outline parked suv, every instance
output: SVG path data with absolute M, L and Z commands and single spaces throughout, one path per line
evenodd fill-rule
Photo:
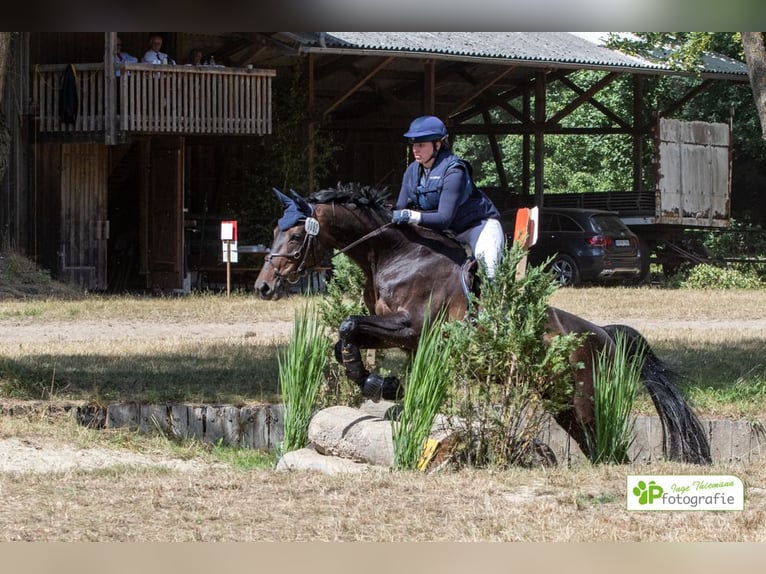
M 540 265 L 552 256 L 548 267 L 563 286 L 574 286 L 590 282 L 622 282 L 635 283 L 641 279 L 642 265 L 639 239 L 614 212 L 599 210 L 574 208 L 542 207 L 540 211 L 537 243 L 529 250 L 528 259 L 529 265 Z M 506 234 L 512 239 L 515 223 L 516 209 L 502 212 L 501 219 Z

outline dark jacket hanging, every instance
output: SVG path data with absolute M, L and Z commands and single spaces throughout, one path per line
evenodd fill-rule
M 77 79 L 74 65 L 70 64 L 64 69 L 62 80 L 59 103 L 59 115 L 61 123 L 66 124 L 75 124 L 78 113 Z

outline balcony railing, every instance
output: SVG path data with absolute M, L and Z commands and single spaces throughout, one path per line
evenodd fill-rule
M 107 83 L 104 64 L 75 64 L 74 71 L 77 100 L 77 112 L 72 123 L 63 122 L 61 105 L 65 98 L 72 98 L 62 91 L 64 75 L 67 65 L 40 65 L 35 69 L 33 90 L 34 108 L 40 132 L 107 134 L 116 132 L 144 134 L 266 135 L 272 132 L 272 110 L 271 81 L 276 74 L 275 70 L 138 64 L 115 66 L 120 75 Z M 110 96 L 110 90 L 114 90 L 114 100 Z

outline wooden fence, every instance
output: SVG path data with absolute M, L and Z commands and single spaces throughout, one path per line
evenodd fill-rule
M 272 79 L 276 74 L 276 70 L 140 64 L 129 64 L 116 67 L 119 76 L 115 82 L 106 82 L 104 64 L 75 64 L 74 68 L 76 105 L 73 121 L 67 122 L 61 105 L 74 99 L 72 91 L 63 81 L 68 65 L 41 65 L 36 67 L 33 80 L 33 113 L 37 116 L 39 132 L 78 133 L 108 132 L 110 127 L 125 133 L 164 134 L 266 135 L 272 132 Z M 112 88 L 115 92 L 113 107 L 109 92 Z

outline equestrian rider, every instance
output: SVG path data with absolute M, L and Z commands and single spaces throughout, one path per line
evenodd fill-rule
M 399 196 L 395 206 L 392 221 L 397 224 L 407 223 L 427 227 L 435 230 L 451 232 L 457 240 L 470 246 L 475 257 L 484 261 L 488 278 L 492 279 L 504 245 L 505 238 L 499 219 L 499 212 L 491 200 L 474 185 L 470 164 L 449 151 L 448 134 L 445 124 L 436 116 L 422 116 L 413 120 L 404 136 L 412 146 L 414 160 L 405 171 Z

